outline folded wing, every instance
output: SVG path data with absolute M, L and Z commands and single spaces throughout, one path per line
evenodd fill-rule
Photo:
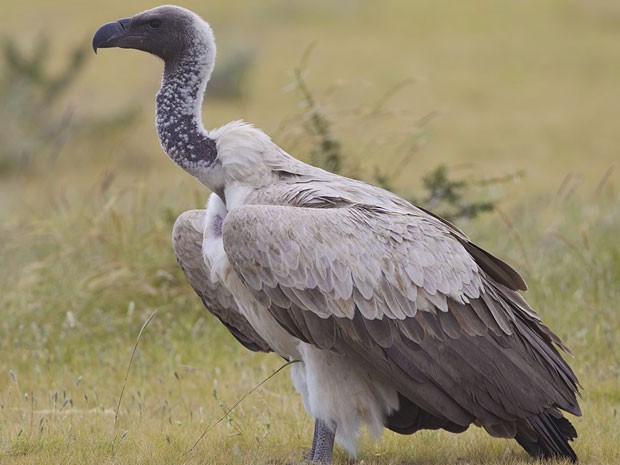
M 451 227 L 422 212 L 392 211 L 373 206 L 353 205 L 341 208 L 309 208 L 255 205 L 236 208 L 226 216 L 223 233 L 224 247 L 233 268 L 280 324 L 293 335 L 318 347 L 343 353 L 354 363 L 360 363 L 371 377 L 393 386 L 404 398 L 438 418 L 444 418 L 454 425 L 466 426 L 475 421 L 497 436 L 515 437 L 518 420 L 556 407 L 579 415 L 576 377 L 553 345 L 561 343 L 513 288 L 524 287 L 522 279 L 509 266 L 473 245 Z
M 232 295 L 221 283 L 214 281 L 208 268 L 203 258 L 202 250 L 205 210 L 194 210 L 183 213 L 176 221 L 173 232 L 173 246 L 179 263 L 194 290 L 201 299 L 206 308 L 222 322 L 236 339 L 249 350 L 269 352 L 271 347 L 255 331 L 245 318 L 239 311 Z

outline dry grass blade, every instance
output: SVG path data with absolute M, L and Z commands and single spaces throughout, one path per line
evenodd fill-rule
M 145 321 L 142 326 L 140 330 L 133 348 L 132 353 L 130 358 L 120 394 L 115 412 L 114 425 L 114 437 L 116 440 L 117 434 L 117 428 L 119 412 L 122 400 L 125 390 L 132 363 L 144 330 L 155 316 L 157 312 L 156 308 L 149 316 Z
M 527 248 L 526 247 L 524 241 L 507 214 L 501 209 L 497 205 L 494 206 L 494 210 L 498 215 L 501 220 L 514 237 L 523 258 L 524 266 L 525 264 L 526 269 L 531 270 L 532 266 L 528 256 Z
M 599 196 L 608 182 L 614 172 L 615 172 L 616 168 L 616 163 L 612 163 L 608 168 L 603 176 L 599 182 L 595 190 L 595 196 Z
M 232 411 L 242 402 L 249 396 L 254 392 L 284 369 L 291 365 L 299 362 L 299 360 L 294 360 L 285 363 L 249 391 L 242 396 L 232 407 L 225 411 L 223 415 L 214 423 L 209 424 L 198 438 L 188 450 L 186 451 L 185 456 L 189 455 L 212 428 L 216 426 L 229 416 Z

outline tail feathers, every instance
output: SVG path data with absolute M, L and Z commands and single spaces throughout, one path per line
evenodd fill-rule
M 412 434 L 421 429 L 432 429 L 430 430 L 443 429 L 455 433 L 459 433 L 465 431 L 469 425 L 464 426 L 456 424 L 446 419 L 435 416 L 419 407 L 398 392 L 399 404 L 399 409 L 388 416 L 385 422 L 385 426 L 389 429 L 400 434 Z
M 529 434 L 520 431 L 515 438 L 520 445 L 533 457 L 546 459 L 555 458 L 569 459 L 572 462 L 577 462 L 577 455 L 568 443 L 577 437 L 576 431 L 570 422 L 565 418 L 556 410 L 550 410 L 546 412 L 538 415 L 528 417 L 529 424 L 536 434 L 537 438 L 533 439 Z

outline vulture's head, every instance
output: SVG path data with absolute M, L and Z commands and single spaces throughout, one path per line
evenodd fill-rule
M 197 52 L 202 52 L 206 55 L 207 61 L 213 61 L 215 57 L 215 46 L 212 32 L 210 26 L 196 14 L 184 8 L 170 5 L 165 5 L 145 11 L 134 16 L 105 24 L 98 29 L 93 38 L 93 50 L 116 47 L 136 49 L 148 52 L 157 56 L 167 62 L 173 61 L 186 55 L 190 50 L 193 55 Z

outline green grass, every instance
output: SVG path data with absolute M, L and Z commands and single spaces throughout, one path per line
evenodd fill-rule
M 45 199 L 40 207 L 47 212 L 45 218 L 25 220 L 6 229 L 1 301 L 6 314 L 2 321 L 2 378 L 0 440 L 5 463 L 285 463 L 296 460 L 310 439 L 312 425 L 291 386 L 285 369 L 241 403 L 225 420 L 210 429 L 190 456 L 185 453 L 208 426 L 220 419 L 235 402 L 282 365 L 277 357 L 246 352 L 201 308 L 179 272 L 168 243 L 171 207 L 183 198 L 141 184 L 100 192 L 96 190 L 74 199 Z M 609 185 L 605 194 L 563 202 L 541 198 L 533 205 L 510 214 L 512 225 L 505 225 L 499 216 L 491 216 L 468 228 L 481 244 L 520 265 L 530 284 L 529 299 L 577 355 L 572 361 L 584 387 L 583 418 L 573 420 L 581 436 L 575 446 L 583 463 L 610 464 L 620 461 L 618 415 L 620 404 L 620 373 L 618 348 L 620 255 L 615 239 L 620 225 L 617 196 Z M 512 442 L 495 440 L 475 429 L 461 436 L 427 431 L 407 438 L 387 433 L 377 445 L 364 439 L 359 457 L 366 463 L 399 464 L 413 459 L 415 463 L 439 464 L 460 459 L 469 463 L 528 463 L 524 454 Z M 116 425 L 115 413 L 130 358 L 140 327 L 155 309 L 156 315 L 144 331 L 130 370 Z M 344 453 L 338 453 L 340 463 L 346 463 Z M 525 244 L 525 255 L 515 244 Z
M 494 176 L 525 169 L 525 178 L 485 193 L 501 200 L 500 210 L 462 226 L 477 243 L 511 262 L 524 274 L 530 286 L 527 298 L 576 355 L 571 361 L 583 385 L 583 417 L 573 421 L 580 435 L 574 446 L 583 464 L 620 464 L 620 245 L 620 198 L 616 173 L 598 190 L 597 185 L 618 157 L 619 50 L 616 32 L 620 10 L 613 0 L 565 1 L 449 2 L 295 2 L 270 0 L 262 3 L 187 2 L 213 23 L 223 55 L 229 42 L 257 44 L 258 59 L 246 100 L 206 104 L 205 120 L 211 127 L 242 116 L 262 127 L 291 152 L 307 158 L 311 149 L 300 130 L 299 95 L 285 90 L 305 48 L 313 41 L 319 41 L 308 63 L 308 83 L 334 125 L 333 130 L 361 176 L 369 176 L 377 164 L 398 175 L 395 185 L 405 193 L 419 187 L 421 176 L 441 161 L 466 176 Z M 106 139 L 77 135 L 68 141 L 58 159 L 0 179 L 0 462 L 10 464 L 162 464 L 296 463 L 311 440 L 312 425 L 284 370 L 253 393 L 228 416 L 225 411 L 283 364 L 277 357 L 248 353 L 201 307 L 175 263 L 169 240 L 173 221 L 181 211 L 202 206 L 208 193 L 163 157 L 153 130 L 153 95 L 159 82 L 160 65 L 151 57 L 116 49 L 91 60 L 80 83 L 66 99 L 78 118 L 110 114 L 134 104 L 144 108 L 141 122 L 129 133 Z M 425 431 L 410 437 L 386 433 L 379 443 L 363 439 L 358 460 L 377 465 L 468 463 L 532 464 L 514 441 L 495 440 L 475 428 L 462 435 Z M 153 5 L 147 2 L 108 2 L 103 12 L 73 0 L 34 4 L 7 0 L 0 30 L 31 41 L 43 29 L 52 35 L 57 56 L 81 40 L 87 48 L 90 35 L 101 23 Z M 425 143 L 405 169 L 392 165 L 417 144 L 416 121 L 432 111 L 439 111 L 424 135 Z M 413 75 L 419 79 L 373 110 L 391 86 Z M 129 361 L 141 326 L 156 309 L 155 317 L 145 329 L 125 382 Z M 188 450 L 210 424 L 211 428 L 189 455 Z M 122 388 L 126 386 L 116 421 L 115 416 Z M 339 448 L 336 463 L 348 463 Z

